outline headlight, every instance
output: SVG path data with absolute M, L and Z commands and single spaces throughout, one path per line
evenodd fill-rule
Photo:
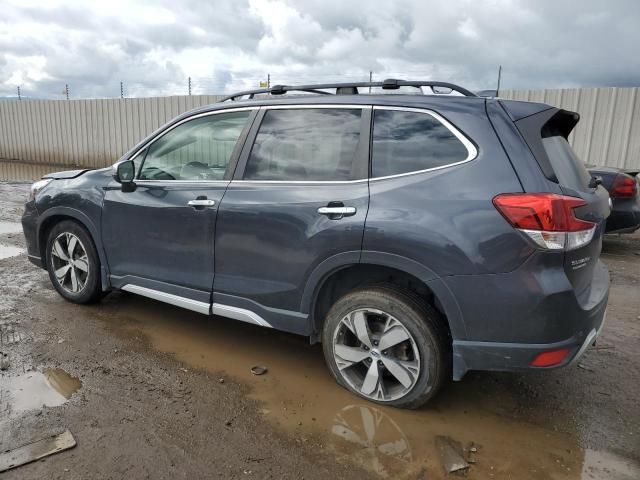
M 39 181 L 38 181 L 31 185 L 29 193 L 29 201 L 31 201 L 35 199 L 36 194 L 52 181 L 54 179 L 46 178 L 48 179 L 43 179 Z

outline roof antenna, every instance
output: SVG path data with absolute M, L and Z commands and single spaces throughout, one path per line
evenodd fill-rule
M 501 74 L 502 68 L 500 64 L 499 67 L 497 81 L 497 86 L 495 94 L 496 97 L 500 96 L 499 95 L 500 86 L 501 80 Z

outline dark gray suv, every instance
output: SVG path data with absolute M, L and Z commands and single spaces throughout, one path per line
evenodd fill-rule
M 609 274 L 599 259 L 603 232 L 610 205 L 608 194 L 590 176 L 566 140 L 579 118 L 577 114 L 542 104 L 481 98 L 454 84 L 389 80 L 375 83 L 289 86 L 239 93 L 217 104 L 191 111 L 171 121 L 127 152 L 112 168 L 55 173 L 34 184 L 22 219 L 30 261 L 48 270 L 53 285 L 64 298 L 77 303 L 94 302 L 111 289 L 121 289 L 209 315 L 218 315 L 306 336 L 323 343 L 326 362 L 338 382 L 356 394 L 376 402 L 413 409 L 427 402 L 449 378 L 460 380 L 468 370 L 547 369 L 570 364 L 595 340 L 604 321 L 609 287 Z

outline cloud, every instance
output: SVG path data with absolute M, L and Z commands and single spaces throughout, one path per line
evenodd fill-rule
M 640 1 L 622 0 L 613 4 L 592 0 L 576 3 L 569 0 L 464 0 L 441 2 L 423 0 L 350 2 L 343 0 L 184 0 L 178 5 L 169 1 L 123 0 L 89 3 L 78 0 L 6 0 L 0 23 L 0 95 L 14 95 L 19 84 L 24 95 L 45 98 L 60 98 L 65 84 L 69 84 L 73 98 L 118 96 L 122 80 L 129 95 L 162 95 L 187 93 L 187 78 L 191 76 L 194 93 L 221 93 L 256 86 L 270 74 L 272 83 L 310 83 L 326 81 L 366 80 L 371 70 L 376 78 L 399 77 L 453 81 L 474 89 L 489 88 L 495 84 L 498 65 L 502 65 L 504 88 L 547 88 L 577 86 L 631 86 L 640 84 L 640 57 L 634 49 L 640 42 Z

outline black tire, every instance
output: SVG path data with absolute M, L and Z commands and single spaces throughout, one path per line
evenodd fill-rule
M 98 301 L 103 296 L 101 281 L 101 266 L 95 245 L 89 233 L 84 227 L 72 220 L 65 220 L 58 223 L 49 231 L 46 244 L 45 259 L 48 273 L 51 281 L 54 287 L 62 297 L 71 302 L 79 304 L 86 304 Z M 75 292 L 63 286 L 56 276 L 54 263 L 58 262 L 58 267 L 61 266 L 59 257 L 52 253 L 55 240 L 65 234 L 70 234 L 74 236 L 79 240 L 80 246 L 86 253 L 88 267 L 88 271 L 84 280 L 82 288 Z M 76 250 L 77 253 L 79 246 Z
M 322 334 L 323 348 L 325 360 L 333 376 L 340 385 L 354 393 L 372 402 L 401 408 L 414 409 L 423 405 L 436 395 L 451 373 L 451 352 L 449 336 L 443 324 L 443 320 L 436 310 L 417 296 L 392 286 L 383 285 L 355 290 L 338 299 L 327 314 Z M 414 385 L 399 398 L 380 400 L 364 395 L 352 385 L 339 368 L 334 352 L 334 336 L 345 334 L 342 321 L 349 313 L 360 309 L 373 309 L 388 313 L 406 329 L 413 338 L 410 343 L 416 347 L 420 357 L 420 371 L 414 378 Z M 355 364 L 349 368 L 361 368 Z M 385 366 L 379 361 L 382 371 Z M 371 364 L 371 358 L 366 360 Z M 342 328 L 342 334 L 338 329 Z

